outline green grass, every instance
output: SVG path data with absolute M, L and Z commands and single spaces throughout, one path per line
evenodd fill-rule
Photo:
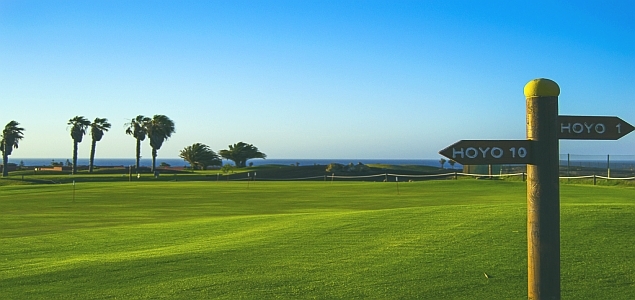
M 387 183 L 357 182 L 194 182 L 181 181 L 101 182 L 80 182 L 75 187 L 75 199 L 72 184 L 22 185 L 0 185 L 0 298 L 83 299 L 89 298 L 166 299 L 218 298 L 223 299 L 323 298 L 332 299 L 368 298 L 377 299 L 527 299 L 527 272 L 525 183 L 520 182 L 477 180 L 445 180 L 407 183 Z M 632 260 L 635 226 L 635 188 L 617 187 L 561 184 L 562 299 L 635 299 L 635 268 Z

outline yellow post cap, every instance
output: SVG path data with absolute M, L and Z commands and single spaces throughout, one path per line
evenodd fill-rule
M 534 79 L 527 83 L 524 88 L 524 93 L 526 97 L 539 97 L 552 96 L 557 97 L 560 93 L 560 89 L 557 83 L 549 79 L 541 78 L 537 78 L 539 79 Z

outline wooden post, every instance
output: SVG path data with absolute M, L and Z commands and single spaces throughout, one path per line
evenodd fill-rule
M 527 121 L 527 138 L 533 141 L 532 150 L 535 154 L 532 163 L 527 166 L 528 177 L 527 181 L 528 229 L 528 299 L 560 299 L 560 225 L 559 172 L 558 105 L 559 87 L 555 82 L 548 79 L 533 79 L 524 88 L 526 99 Z

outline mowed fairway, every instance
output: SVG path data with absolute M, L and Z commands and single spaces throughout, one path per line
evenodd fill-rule
M 375 299 L 522 299 L 527 297 L 526 196 L 525 183 L 481 180 L 447 180 L 423 182 L 399 183 L 399 194 L 395 183 L 343 182 L 184 182 L 94 182 L 77 184 L 74 202 L 71 184 L 0 186 L 0 298 L 85 299 L 94 298 L 143 299 L 167 298 L 172 299 L 234 299 L 307 298 L 330 299 L 368 298 Z M 635 188 L 607 187 L 562 184 L 561 190 L 562 299 L 635 299 Z

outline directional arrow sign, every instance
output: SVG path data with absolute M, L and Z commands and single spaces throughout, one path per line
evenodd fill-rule
M 564 116 L 558 116 L 559 130 L 558 135 L 559 139 L 601 140 L 616 140 L 635 130 L 635 127 L 619 118 L 614 116 Z
M 531 163 L 532 151 L 532 141 L 528 140 L 461 140 L 439 152 L 440 154 L 461 164 L 466 165 L 508 164 L 527 164 Z

